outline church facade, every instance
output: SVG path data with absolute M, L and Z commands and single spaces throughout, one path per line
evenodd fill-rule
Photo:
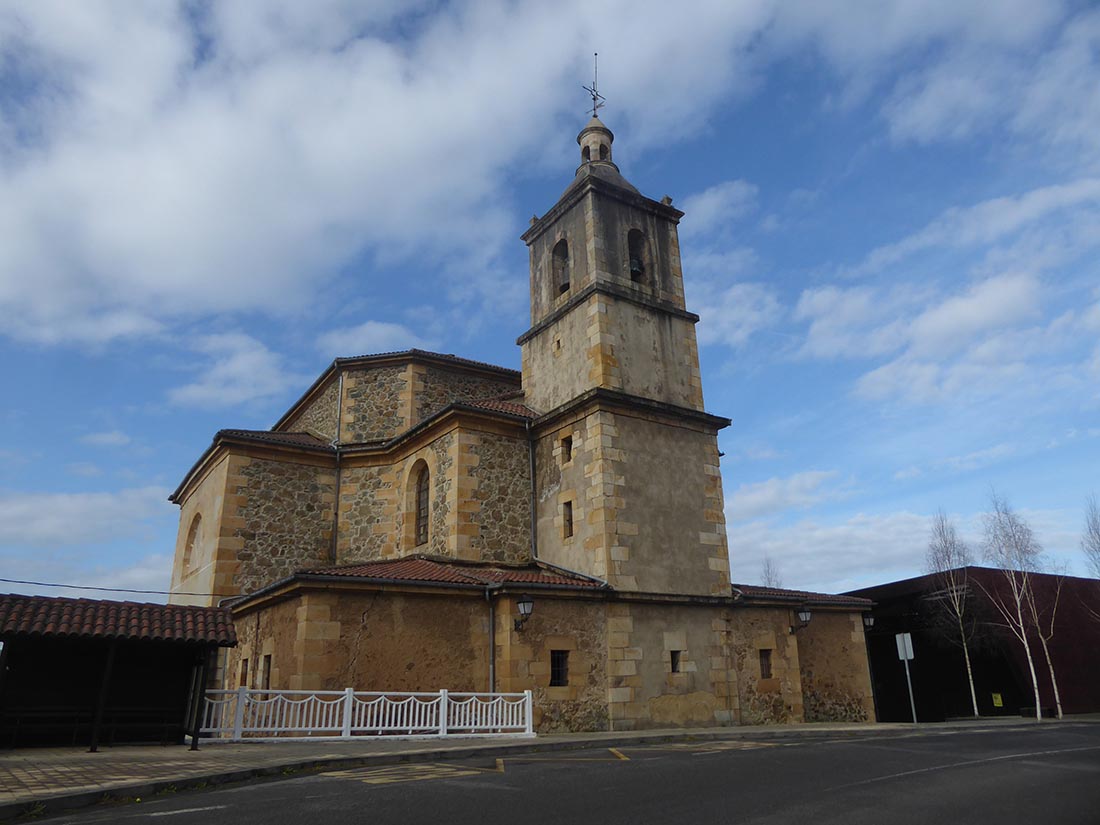
M 539 730 L 623 729 L 874 718 L 861 614 L 871 606 L 863 599 L 730 584 L 717 433 L 731 422 L 704 410 L 695 328 L 699 318 L 685 307 L 677 231 L 681 211 L 639 193 L 612 162 L 612 132 L 595 116 L 580 133 L 581 164 L 563 196 L 522 236 L 530 251 L 531 327 L 519 337 L 522 371 L 419 350 L 337 359 L 269 431 L 221 430 L 172 496 L 182 510 L 172 578 L 173 602 L 215 603 L 231 599 L 239 644 L 223 661 L 222 684 L 278 689 L 534 691 Z M 813 612 L 806 625 L 795 619 L 799 608 Z

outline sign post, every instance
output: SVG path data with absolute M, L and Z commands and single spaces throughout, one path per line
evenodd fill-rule
M 911 633 L 900 633 L 895 635 L 899 659 L 904 663 L 906 678 L 908 689 L 913 723 L 916 724 L 917 720 L 914 697 L 910 674 L 909 663 L 914 657 Z

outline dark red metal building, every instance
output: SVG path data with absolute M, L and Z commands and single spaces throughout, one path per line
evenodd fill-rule
M 899 659 L 894 634 L 908 632 L 912 634 L 915 657 L 910 665 L 918 721 L 936 721 L 973 715 L 962 648 L 952 641 L 953 634 L 939 616 L 943 582 L 932 574 L 857 590 L 848 594 L 874 600 L 875 625 L 866 633 L 879 721 L 911 721 L 911 714 L 903 664 Z M 1049 643 L 1064 713 L 1100 712 L 1100 584 L 1099 580 L 1031 573 L 1031 581 L 1040 611 L 1049 611 L 1058 594 L 1053 636 Z M 982 716 L 1034 714 L 1034 692 L 1022 644 L 1004 626 L 988 595 L 1007 595 L 1003 571 L 980 567 L 967 567 L 967 603 L 977 625 L 970 651 L 979 711 Z M 1028 636 L 1037 673 L 1044 716 L 1053 715 L 1055 703 L 1049 672 L 1037 632 L 1032 628 Z

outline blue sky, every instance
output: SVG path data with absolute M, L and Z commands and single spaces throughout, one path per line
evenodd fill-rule
M 166 589 L 178 513 L 165 499 L 220 427 L 268 428 L 334 357 L 417 346 L 518 367 L 516 337 L 527 325 L 527 253 L 518 235 L 552 205 L 573 176 L 593 52 L 599 50 L 605 121 L 616 133 L 615 158 L 626 177 L 651 198 L 669 194 L 687 214 L 680 228 L 688 299 L 698 313 L 706 407 L 735 421 L 721 439 L 733 579 L 758 581 L 764 555 L 774 560 L 786 586 L 835 591 L 921 573 L 931 513 L 942 507 L 977 545 L 991 488 L 1003 494 L 1031 523 L 1053 562 L 1085 574 L 1078 546 L 1086 497 L 1100 486 L 1100 11 L 1088 3 L 962 0 L 663 3 L 375 3 L 274 1 L 266 3 L 0 3 L 0 485 L 0 577 L 115 587 Z M 12 584 L 13 591 L 62 592 Z

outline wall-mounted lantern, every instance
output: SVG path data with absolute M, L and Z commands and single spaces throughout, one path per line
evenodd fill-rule
M 534 603 L 533 599 L 527 594 L 521 595 L 516 604 L 519 617 L 514 620 L 514 630 L 518 632 L 522 629 L 532 612 Z
M 863 625 L 866 632 L 872 629 L 874 625 L 875 621 L 875 617 L 870 613 L 864 613 L 862 616 Z
M 790 634 L 794 634 L 808 625 L 812 617 L 812 613 L 809 607 L 803 604 L 796 612 L 796 614 L 799 624 L 790 626 Z

